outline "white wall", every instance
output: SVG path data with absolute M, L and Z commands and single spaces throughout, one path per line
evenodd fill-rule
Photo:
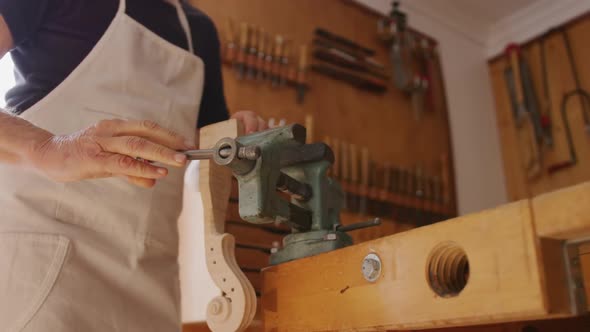
M 431 10 L 429 0 L 413 0 L 402 2 L 402 9 L 408 13 L 410 26 L 438 40 L 447 95 L 455 167 L 458 208 L 460 214 L 470 213 L 505 203 L 507 198 L 492 92 L 486 61 L 486 44 L 473 37 L 477 31 L 462 31 L 451 18 L 442 16 L 438 10 Z M 356 0 L 360 3 L 385 14 L 390 11 L 391 0 Z

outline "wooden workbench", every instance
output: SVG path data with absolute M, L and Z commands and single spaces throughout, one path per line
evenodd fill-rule
M 405 330 L 478 325 L 530 320 L 571 317 L 589 311 L 585 299 L 590 281 L 590 246 L 585 244 L 568 245 L 570 256 L 564 254 L 566 245 L 589 238 L 590 232 L 590 182 L 559 191 L 437 224 L 404 232 L 328 253 L 268 268 L 263 271 L 262 290 L 262 318 L 265 331 L 356 331 Z M 368 253 L 376 253 L 382 261 L 381 274 L 375 282 L 366 281 L 361 270 L 362 261 Z M 574 323 L 578 331 L 590 330 L 587 319 Z M 458 262 L 468 260 L 468 267 Z M 575 270 L 587 270 L 584 274 Z

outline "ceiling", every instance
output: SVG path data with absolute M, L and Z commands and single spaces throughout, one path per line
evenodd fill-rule
M 453 0 L 448 4 L 452 4 L 454 9 L 464 15 L 477 20 L 486 25 L 492 25 L 495 23 L 517 11 L 535 4 L 541 0 L 495 0 L 491 1 L 487 0 Z

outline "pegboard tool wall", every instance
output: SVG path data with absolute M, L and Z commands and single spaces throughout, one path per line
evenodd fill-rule
M 387 92 L 382 95 L 369 93 L 309 71 L 307 75 L 310 88 L 302 105 L 296 104 L 294 88 L 272 88 L 270 84 L 237 80 L 233 68 L 223 65 L 223 73 L 226 97 L 231 113 L 240 110 L 254 110 L 266 118 L 286 119 L 288 123 L 295 122 L 304 124 L 305 114 L 312 114 L 314 123 L 313 140 L 322 140 L 327 136 L 368 148 L 373 160 L 409 167 L 420 164 L 426 172 L 439 175 L 441 154 L 451 155 L 450 135 L 442 83 L 437 86 L 433 111 L 423 113 L 419 122 L 414 119 L 410 97 L 393 86 L 389 79 Z M 284 35 L 293 42 L 293 54 L 297 54 L 298 46 L 304 43 L 310 46 L 316 28 L 321 27 L 377 51 L 375 58 L 386 65 L 390 74 L 389 48 L 381 44 L 377 37 L 377 15 L 347 1 L 333 0 L 328 1 L 306 0 L 190 0 L 193 4 L 209 15 L 216 24 L 223 47 L 227 34 L 227 22 L 230 18 L 238 25 L 243 22 L 259 26 L 272 33 Z M 456 212 L 454 199 L 451 210 Z M 290 63 L 298 63 L 295 56 Z M 451 186 L 455 182 L 451 176 Z M 313 62 L 310 55 L 308 63 Z
M 497 120 L 501 142 L 508 195 L 511 201 L 518 200 L 590 180 L 590 136 L 585 131 L 580 98 L 574 96 L 568 104 L 567 111 L 578 161 L 576 165 L 550 174 L 546 171 L 550 165 L 569 160 L 570 156 L 564 126 L 560 112 L 563 95 L 574 88 L 574 80 L 570 67 L 562 35 L 558 30 L 548 35 L 545 41 L 545 50 L 547 62 L 547 70 L 554 142 L 554 146 L 544 154 L 544 167 L 542 175 L 536 179 L 528 180 L 523 170 L 517 131 L 512 113 L 512 108 L 508 90 L 504 78 L 504 71 L 510 61 L 503 55 L 490 60 L 489 67 L 496 102 Z M 590 15 L 587 14 L 563 26 L 569 37 L 582 88 L 590 91 L 590 45 L 587 40 L 590 33 Z M 541 36 L 529 42 L 522 47 L 522 54 L 530 67 L 540 106 L 544 101 L 540 47 Z

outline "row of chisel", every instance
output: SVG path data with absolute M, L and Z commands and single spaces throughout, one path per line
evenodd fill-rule
M 269 82 L 272 87 L 293 86 L 297 91 L 297 102 L 302 103 L 308 86 L 306 77 L 308 52 L 307 45 L 299 45 L 297 64 L 294 63 L 293 44 L 287 37 L 280 35 L 274 35 L 257 26 L 243 22 L 236 28 L 235 22 L 229 18 L 226 29 L 226 38 L 223 49 L 223 62 L 234 67 L 236 79 L 241 80 L 246 80 L 260 82 Z
M 331 176 L 338 180 L 342 187 L 346 197 L 345 202 L 345 208 L 348 212 L 378 217 L 404 223 L 410 223 L 420 227 L 453 217 L 449 206 L 451 204 L 448 172 L 444 169 L 437 175 L 428 174 L 422 167 L 404 167 L 387 163 L 380 163 L 370 159 L 368 148 L 347 143 L 327 136 L 325 142 L 330 145 L 334 153 L 335 161 L 331 171 Z

